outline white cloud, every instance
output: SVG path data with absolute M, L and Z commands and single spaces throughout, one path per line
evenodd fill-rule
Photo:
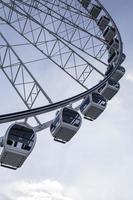
M 57 181 L 45 180 L 46 181 L 36 182 L 28 182 L 24 181 L 16 182 L 12 183 L 9 187 L 7 184 L 4 189 L 3 187 L 3 193 L 0 194 L 0 199 L 7 200 L 7 199 L 12 200 L 73 200 L 72 198 L 68 197 L 66 193 L 65 192 L 65 188 L 58 182 Z
M 133 74 L 130 73 L 125 76 L 126 80 L 131 81 L 129 82 L 133 82 Z

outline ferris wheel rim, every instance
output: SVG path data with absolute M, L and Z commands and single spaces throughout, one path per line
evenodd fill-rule
M 0 123 L 3 123 L 13 121 L 19 119 L 23 119 L 26 117 L 31 117 L 35 115 L 39 115 L 43 113 L 49 112 L 70 104 L 80 100 L 90 93 L 94 92 L 95 91 L 105 84 L 111 77 L 115 72 L 120 65 L 120 62 L 123 50 L 123 46 L 121 38 L 121 36 L 117 27 L 114 21 L 111 16 L 101 3 L 100 4 L 99 0 L 95 0 L 102 8 L 106 13 L 109 17 L 111 21 L 115 27 L 117 34 L 118 38 L 119 36 L 120 46 L 120 52 L 117 63 L 114 67 L 111 73 L 106 76 L 103 80 L 91 88 L 82 93 L 79 94 L 61 101 L 55 102 L 57 103 L 52 103 L 52 104 L 36 108 L 31 109 L 29 110 L 12 113 L 7 114 L 3 115 L 0 115 Z M 23 114 L 23 118 L 22 116 Z
M 58 109 L 59 108 L 66 106 L 73 102 L 73 103 L 78 101 L 80 100 L 89 94 L 100 88 L 102 86 L 109 80 L 113 73 L 110 74 L 110 75 L 106 77 L 106 78 L 96 85 L 90 89 L 89 89 L 86 91 L 77 95 L 61 101 L 48 105 L 36 108 L 35 108 L 28 110 L 12 113 L 8 114 L 0 115 L 0 123 L 4 123 L 13 121 L 26 118 L 27 117 L 31 117 L 35 115 L 38 115 L 50 112 Z M 119 66 L 119 62 L 115 69 L 117 70 L 118 65 Z

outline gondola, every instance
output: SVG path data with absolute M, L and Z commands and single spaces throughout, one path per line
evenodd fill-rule
M 65 107 L 58 111 L 55 118 L 51 124 L 50 129 L 50 131 L 52 135 L 54 138 L 54 140 L 62 143 L 66 143 L 66 142 L 70 141 L 71 138 L 76 134 L 79 129 L 81 125 L 82 119 L 80 115 L 77 111 L 73 109 L 68 107 Z
M 14 124 L 12 124 L 8 129 L 3 139 L 3 149 L 1 154 L 0 159 L 1 166 L 13 169 L 16 169 L 22 166 L 22 165 L 26 159 L 32 151 L 35 145 L 36 141 L 36 135 L 33 129 L 29 126 L 24 124 L 16 123 Z

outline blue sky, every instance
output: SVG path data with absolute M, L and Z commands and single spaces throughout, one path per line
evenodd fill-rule
M 132 171 L 133 167 L 133 135 L 132 118 L 133 108 L 132 104 L 133 96 L 132 87 L 133 89 L 133 72 L 132 68 L 133 46 L 133 30 L 132 26 L 133 12 L 133 2 L 130 0 L 119 0 L 115 1 L 101 0 L 105 7 L 109 12 L 115 21 L 118 27 L 122 37 L 124 47 L 124 51 L 127 57 L 126 61 L 123 64 L 127 71 L 125 77 L 120 81 L 121 85 L 120 92 L 109 103 L 107 109 L 101 117 L 92 123 L 85 120 L 81 129 L 71 142 L 63 146 L 53 142 L 48 130 L 45 130 L 38 134 L 38 140 L 35 149 L 23 167 L 16 171 L 11 171 L 0 167 L 0 199 L 3 200 L 35 200 L 80 200 L 84 199 L 97 200 L 133 200 L 133 175 Z M 6 125 L 1 125 L 1 130 L 4 132 Z M 0 89 L 4 93 L 2 85 L 1 84 Z M 5 80 L 1 76 L 3 83 Z M 21 107 L 21 103 L 17 106 Z

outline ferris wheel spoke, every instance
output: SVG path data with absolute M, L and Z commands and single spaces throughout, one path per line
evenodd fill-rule
M 24 103 L 27 108 L 29 109 L 33 108 L 39 95 L 43 95 L 49 104 L 53 103 L 49 96 L 46 93 L 42 88 L 35 78 L 33 76 L 26 66 L 17 54 L 13 48 L 1 33 L 0 34 L 0 41 L 2 45 L 2 47 L 0 50 L 0 59 L 1 69 L 6 76 L 9 81 L 16 91 Z M 35 115 L 35 119 L 36 121 L 39 125 L 41 124 L 37 117 Z M 14 66 L 13 62 L 16 61 L 16 63 Z
M 23 36 L 27 36 L 24 38 L 27 39 L 28 38 L 28 34 L 29 32 L 31 39 L 32 37 L 32 41 L 30 40 L 29 41 L 48 58 L 49 58 L 60 67 L 64 70 L 72 68 L 76 69 L 75 70 L 75 75 L 72 75 L 73 78 L 79 82 L 79 77 L 81 77 L 83 73 L 84 75 L 85 68 L 78 77 L 78 74 L 77 69 L 75 63 L 75 61 L 73 66 L 67 66 L 67 65 L 74 54 L 78 57 L 84 61 L 80 66 L 84 66 L 86 61 L 88 68 L 92 67 L 91 68 L 88 72 L 87 77 L 91 74 L 92 70 L 91 69 L 93 69 L 103 76 L 105 75 L 98 69 L 92 65 L 83 57 L 81 56 L 77 53 L 75 53 L 76 49 L 83 51 L 85 54 L 90 55 L 85 51 L 83 49 L 90 51 L 92 51 L 94 56 L 90 56 L 92 57 L 96 60 L 101 62 L 102 64 L 107 65 L 106 63 L 100 60 L 107 51 L 105 44 L 101 43 L 102 44 L 95 44 L 94 37 L 90 36 L 87 40 L 83 47 L 77 47 L 79 46 L 75 45 L 76 41 L 79 41 L 80 45 L 81 46 L 82 46 L 82 39 L 81 34 L 79 31 L 79 26 L 78 28 L 76 24 L 76 28 L 73 26 L 66 27 L 66 20 L 65 23 L 65 31 L 62 32 L 67 34 L 64 34 L 67 38 L 67 39 L 63 37 L 64 35 L 61 35 L 61 31 L 60 29 L 63 23 L 64 23 L 63 20 L 57 18 L 56 20 L 59 21 L 57 28 L 55 28 L 55 16 L 51 15 L 52 10 L 55 5 L 54 3 L 52 8 L 51 6 L 51 12 L 46 14 L 42 21 L 41 14 L 42 10 L 38 10 L 38 7 L 42 7 L 44 6 L 41 1 L 36 1 L 38 5 L 36 9 L 38 13 L 39 20 L 37 22 L 36 18 L 32 17 L 30 14 L 34 11 L 34 16 L 38 16 L 36 15 L 34 10 L 35 8 L 33 3 L 29 5 L 29 4 L 23 2 L 23 3 L 18 0 L 16 1 L 20 4 L 18 6 L 15 1 L 13 1 L 13 6 L 12 4 L 10 8 L 8 4 L 9 11 L 11 9 L 13 11 L 10 11 L 6 18 L 8 19 L 8 24 L 12 25 L 13 12 L 17 13 L 17 18 L 16 23 L 18 23 L 19 21 L 19 32 L 17 28 L 17 31 Z M 41 43 L 40 38 L 42 38 L 42 32 L 44 36 L 44 42 L 46 45 L 46 49 L 45 51 L 40 48 L 39 46 L 44 43 L 43 42 Z M 49 24 L 51 24 L 53 28 L 51 30 L 45 25 L 48 24 L 47 16 L 49 14 L 51 18 L 51 22 Z M 38 29 L 39 33 L 36 40 L 34 37 L 34 31 Z M 23 17 L 23 24 L 20 25 L 19 16 Z M 69 54 L 63 65 L 63 55 L 67 56 L 65 55 Z M 52 36 L 50 40 L 48 39 L 47 38 L 47 32 Z M 56 62 L 57 58 L 53 60 L 53 58 L 58 57 L 60 58 L 60 63 Z M 78 34 L 79 38 L 80 39 L 75 39 L 75 34 Z M 89 48 L 87 45 L 90 41 L 91 39 L 91 45 Z M 75 23 L 77 23 L 79 16 L 79 14 L 76 18 Z M 31 30 L 27 31 L 27 24 L 29 25 L 30 29 Z M 39 26 L 35 28 L 33 28 L 35 24 L 35 22 Z M 64 14 L 64 17 L 67 12 L 67 8 Z M 47 44 L 50 43 L 50 50 Z M 95 26 L 93 23 L 93 29 L 95 30 Z M 96 48 L 101 48 L 97 51 L 96 53 Z M 22 4 L 23 9 L 19 6 Z M 56 11 L 56 14 L 60 15 L 60 11 L 59 14 Z M 72 14 L 70 14 L 71 20 L 72 18 Z M 81 82 L 85 82 L 86 77 L 85 79 Z M 16 29 L 16 27 L 11 26 L 15 29 Z M 39 6 L 40 2 L 42 6 Z M 49 8 L 45 8 L 46 11 Z M 97 34 L 99 34 L 95 32 L 95 36 Z M 68 39 L 68 35 L 68 34 L 70 35 Z M 15 9 L 18 7 L 18 10 Z M 73 20 L 70 21 L 73 23 Z M 1 2 L 4 4 L 2 0 Z M 6 4 L 6 8 L 7 10 L 7 6 Z M 69 32 L 67 31 L 72 30 Z M 83 38 L 87 38 L 87 35 L 86 37 Z M 91 21 L 93 21 L 92 18 Z M 31 1 L 26 1 L 29 2 Z M 71 36 L 70 34 L 71 31 Z
M 73 37 L 74 37 L 77 30 L 75 28 L 73 32 L 72 30 L 72 34 L 69 40 L 67 41 L 68 40 L 64 40 L 72 44 L 72 46 L 74 42 L 78 40 L 76 40 L 72 41 Z M 55 33 L 58 35 L 58 32 L 60 28 L 62 23 L 64 22 L 61 20 L 57 30 L 55 30 L 53 19 L 53 18 L 51 15 L 53 27 Z M 80 48 L 78 46 L 78 50 L 79 49 L 86 53 L 90 56 L 96 59 L 102 63 L 106 65 L 107 65 L 107 64 L 98 59 L 96 56 L 93 56 L 86 52 Z M 101 44 L 97 45 L 99 44 L 95 45 L 97 44 L 94 45 L 94 42 L 92 37 L 93 44 L 92 47 L 88 48 L 91 49 L 93 49 L 93 52 L 95 52 L 95 47 L 101 47 Z M 79 41 L 80 39 L 80 44 L 82 44 L 82 39 L 80 36 Z M 86 46 L 88 42 L 91 38 L 91 36 L 85 45 Z M 102 42 L 102 49 L 104 45 L 105 48 L 105 46 Z M 76 20 L 76 23 L 77 21 L 79 17 L 79 15 Z M 68 36 L 67 32 L 67 28 L 66 31 L 66 35 Z M 75 44 L 74 47 L 77 47 Z M 79 31 L 78 34 L 80 35 Z M 101 50 L 100 48 L 99 52 Z M 100 59 L 102 57 L 101 55 Z M 65 12 L 64 15 L 66 14 Z M 63 36 L 62 38 L 64 38 Z M 51 56 L 51 53 L 50 54 Z
M 60 14 L 58 11 L 57 9 L 57 11 L 49 7 L 45 4 L 41 2 L 39 2 L 42 6 L 41 5 L 41 9 L 37 8 L 36 9 L 41 12 L 42 12 L 46 15 L 51 15 L 49 16 L 53 17 L 59 21 L 64 24 L 64 23 L 68 25 L 68 26 L 72 26 L 73 28 L 78 30 L 84 32 L 94 38 L 106 44 L 106 43 L 103 39 L 98 37 L 98 36 L 95 35 L 95 31 L 96 31 L 95 29 L 97 26 L 95 28 L 93 24 L 91 25 L 93 25 L 92 29 L 94 30 L 94 34 L 93 34 L 87 30 L 85 30 L 81 25 L 80 27 L 81 23 L 77 24 L 77 18 L 79 18 L 80 14 L 76 15 L 76 17 L 72 18 L 73 17 L 71 12 L 70 11 L 66 8 L 64 13 Z M 68 11 L 70 12 L 70 20 L 68 16 L 66 16 L 66 15 Z M 26 6 L 31 6 L 31 4 L 29 4 L 25 3 Z M 47 8 L 47 11 L 43 10 L 46 8 Z M 90 19 L 89 18 L 88 16 L 86 20 Z M 93 19 L 92 21 L 91 19 L 92 23 L 93 23 L 94 23 Z M 33 5 L 32 7 L 35 9 L 35 8 Z M 16 0 L 19 1 L 20 3 L 20 0 Z M 99 33 L 99 28 L 98 31 Z M 50 9 L 50 13 L 49 11 Z
M 69 45 L 67 45 L 62 41 L 58 38 L 56 37 L 57 40 L 60 40 L 61 44 L 63 44 L 63 46 L 66 46 L 70 51 L 71 49 L 72 54 L 75 54 L 77 58 L 78 57 L 79 57 L 78 60 L 79 58 L 83 61 L 82 62 L 81 66 L 83 66 L 85 62 L 87 67 L 88 65 L 88 69 L 85 73 L 85 69 L 82 70 L 82 72 L 80 72 L 79 77 L 82 75 L 85 75 L 85 77 L 84 81 L 88 75 L 89 74 L 91 74 L 92 70 L 90 70 L 90 64 L 84 59 L 76 53 L 72 49 L 67 46 Z M 82 82 L 80 82 L 78 77 L 77 76 L 78 72 L 77 74 L 78 69 L 75 65 L 74 68 L 74 70 L 77 72 L 73 75 L 72 75 L 67 71 L 63 68 L 64 67 L 60 65 L 62 64 L 58 65 L 60 64 L 57 65 L 62 68 L 64 70 L 73 78 L 84 87 L 83 83 L 82 85 L 83 79 Z M 42 28 L 45 29 L 47 30 L 45 31 L 48 31 L 51 35 L 51 31 L 49 30 L 48 30 L 43 26 L 42 26 L 43 25 L 39 23 L 40 27 L 41 26 L 41 30 Z M 34 42 L 31 43 L 36 47 L 37 47 L 37 44 L 34 44 Z M 45 55 L 51 59 L 53 61 L 52 58 L 45 54 Z M 36 20 L 32 19 L 34 21 L 38 24 L 38 22 Z M 10 23 L 11 19 L 11 17 L 9 22 L 8 20 L 8 24 Z M 60 47 L 58 46 L 56 46 L 56 49 Z M 25 15 L 21 13 L 19 13 L 22 15 Z M 40 48 L 39 50 L 42 52 L 42 51 Z M 27 19 L 26 17 L 26 21 L 27 23 Z M 23 34 L 25 33 L 21 33 L 21 35 Z M 55 38 L 55 34 L 53 34 L 54 36 Z M 57 64 L 55 61 L 53 62 L 56 63 Z M 100 74 L 102 73 L 100 72 L 99 72 Z M 26 27 L 25 24 L 24 26 Z M 20 34 L 20 29 L 19 32 Z M 14 10 L 15 12 L 15 9 Z M 18 11 L 17 12 L 18 14 Z M 26 16 L 27 18 L 27 15 Z M 29 15 L 28 16 L 29 18 Z M 55 47 L 55 44 L 54 45 Z M 91 67 L 92 69 L 92 66 Z M 103 74 L 102 75 L 103 77 Z
M 44 1 L 48 3 L 47 4 L 55 7 L 56 8 L 57 8 L 61 11 L 64 11 L 62 10 L 67 11 L 65 10 L 70 11 L 70 16 L 72 13 L 73 16 L 78 15 L 86 17 L 88 17 L 88 13 L 86 12 L 84 12 L 80 10 L 73 6 L 73 0 L 71 0 L 71 3 L 70 0 L 68 4 L 67 1 L 57 1 L 59 0 L 55 1 L 54 3 L 49 1 Z M 37 0 L 38 3 L 42 2 L 40 1 L 42 0 Z M 60 9 L 58 8 L 60 8 L 62 9 Z
M 100 58 L 95 56 L 94 52 L 94 48 L 96 52 L 97 50 L 97 52 L 101 50 L 101 45 L 105 45 L 104 46 L 106 50 L 106 44 L 103 44 L 103 39 L 102 40 L 102 42 L 98 43 L 97 40 L 97 35 L 94 36 L 94 35 L 89 32 L 87 32 L 86 39 L 89 33 L 90 35 L 90 36 L 85 45 L 83 49 L 82 50 L 82 46 L 81 44 L 83 43 L 84 39 L 83 37 L 79 37 L 78 41 L 75 46 L 76 47 L 83 51 L 84 52 L 85 52 L 90 56 L 94 58 L 95 58 L 102 63 L 105 63 L 101 60 L 99 60 L 103 57 L 101 56 Z M 80 36 L 82 31 L 84 31 L 81 27 L 77 27 L 77 24 L 75 28 L 74 24 L 68 24 L 72 27 L 73 27 L 73 30 L 71 39 L 68 40 L 69 43 L 73 44 L 75 41 L 73 41 L 74 36 L 78 33 L 79 35 Z M 64 16 L 59 16 L 64 18 L 62 19 L 64 20 L 57 18 L 58 22 L 59 20 L 58 24 L 59 23 L 58 27 L 58 31 L 56 31 L 56 34 L 60 35 L 59 34 L 58 32 L 61 27 L 61 23 L 62 24 L 66 26 L 67 22 L 64 22 L 65 18 L 65 14 L 64 12 Z M 55 20 L 56 16 L 52 16 L 50 11 L 50 13 L 48 12 L 46 12 L 44 13 L 48 15 L 46 15 L 44 16 L 50 15 L 52 19 L 52 23 L 51 23 L 53 26 L 53 30 L 54 28 L 54 24 L 53 17 Z M 92 48 L 91 54 L 92 52 L 92 55 L 86 51 L 89 49 L 90 51 Z M 46 25 L 46 18 L 43 23 L 43 25 L 47 26 Z M 33 35 L 33 31 L 34 31 L 32 28 L 31 32 Z M 78 18 L 79 18 L 79 14 L 76 20 L 76 22 Z M 88 45 L 89 45 L 89 48 L 85 47 Z M 28 4 L 28 6 L 32 7 L 32 6 Z M 68 32 L 67 28 L 68 28 L 67 26 L 66 31 L 67 32 Z M 99 37 L 98 40 L 98 41 L 101 40 Z M 44 6 L 45 5 L 41 3 L 41 5 L 42 5 Z M 38 10 L 40 16 L 40 9 L 39 11 Z M 65 36 L 61 35 L 62 38 Z M 60 15 L 57 12 L 56 13 L 56 14 Z M 70 21 L 69 19 L 69 23 L 73 20 Z M 68 37 L 68 34 L 65 35 Z M 51 11 L 53 11 L 52 8 Z M 43 11 L 42 11 L 43 13 L 45 12 Z M 93 42 L 93 47 L 92 45 Z M 16 0 L 18 1 L 20 0 Z M 34 6 L 33 8 L 35 8 Z M 53 12 L 55 13 L 55 11 Z M 66 20 L 68 20 L 67 18 Z M 47 8 L 48 10 L 48 7 Z M 94 30 L 94 27 L 93 28 Z M 70 32 L 69 33 L 70 35 Z
M 6 40 L 4 36 L 1 33 L 0 37 L 4 40 L 5 44 L 1 44 L 0 48 L 1 54 L 1 68 L 4 73 L 23 101 L 28 108 L 28 112 L 14 113 L 13 119 L 6 119 L 7 116 L 3 116 L 5 121 L 20 119 L 24 118 L 26 120 L 33 115 L 38 123 L 35 130 L 41 130 L 47 127 L 51 122 L 51 121 L 41 124 L 36 115 L 54 110 L 63 106 L 72 105 L 88 95 L 102 87 L 109 79 L 116 70 L 118 66 L 123 59 L 122 54 L 122 41 L 118 30 L 113 20 L 106 10 L 98 0 L 91 0 L 85 7 L 83 2 L 79 0 L 53 0 L 49 1 L 38 0 L 34 1 L 30 0 L 7 0 L 9 1 L 0 0 L 0 16 L 1 24 L 7 24 L 21 36 L 21 39 L 28 41 L 17 44 L 12 44 Z M 44 91 L 30 72 L 27 67 L 28 63 L 38 62 L 47 59 L 57 66 L 78 83 L 87 91 L 68 99 L 63 100 L 59 102 L 53 103 L 51 99 L 45 91 Z M 99 24 L 101 18 L 107 18 L 109 22 L 105 29 L 113 29 L 115 34 L 113 40 L 117 40 L 119 51 L 111 73 L 112 74 L 107 75 L 107 68 L 109 64 L 110 48 L 112 48 Z M 29 46 L 38 53 L 38 57 L 32 60 L 24 60 L 22 61 L 14 49 L 25 45 Z M 47 105 L 41 108 L 33 109 L 40 94 L 41 92 L 50 105 Z M 98 6 L 100 14 L 98 12 L 98 17 L 94 17 L 91 13 L 92 9 L 96 9 Z M 30 77 L 30 79 L 26 79 L 26 72 Z M 88 80 L 94 85 L 87 85 Z M 18 76 L 23 78 L 18 82 Z M 17 87 L 22 87 L 21 92 Z M 28 92 L 27 86 L 31 90 Z M 95 75 L 97 76 L 95 81 Z
M 55 54 L 57 55 L 51 56 L 47 55 L 43 50 L 39 48 L 40 47 L 36 45 L 23 34 L 19 31 L 21 30 L 16 29 L 16 27 L 12 26 L 8 21 L 8 23 L 15 31 L 23 36 L 29 43 L 33 45 L 33 47 L 34 47 L 44 55 L 46 57 L 43 59 L 48 59 L 52 61 L 55 65 L 62 69 L 64 70 L 62 71 L 64 71 L 73 79 L 77 82 L 83 87 L 86 89 L 87 89 L 86 86 L 85 86 L 77 80 L 75 74 L 73 75 L 69 72 L 68 72 L 64 69 L 63 69 L 59 63 L 55 61 L 59 59 L 58 58 L 60 54 Z M 61 55 L 65 55 L 66 53 L 68 53 L 66 54 L 71 53 L 70 48 L 69 51 L 61 53 L 63 54 Z M 7 23 L 7 22 L 4 18 L 0 17 L 0 19 L 6 23 Z M 53 57 L 57 57 L 57 59 L 53 59 Z M 81 67 L 83 65 L 82 63 Z M 75 68 L 77 67 L 75 66 L 74 66 Z M 85 61 L 84 63 L 86 63 Z
M 88 31 L 88 29 L 90 25 L 91 21 L 94 25 L 94 20 L 89 16 L 87 11 L 86 10 L 84 15 L 82 15 L 82 13 L 81 9 L 76 9 L 76 7 L 73 7 L 71 6 L 70 2 L 68 3 L 67 3 L 64 1 L 59 1 L 57 0 L 56 3 L 56 4 L 52 3 L 48 1 L 49 4 L 53 5 L 53 4 L 55 5 L 55 9 L 54 10 L 50 8 L 47 5 L 47 9 L 49 9 L 57 15 L 55 16 L 59 16 L 64 18 L 62 19 L 65 20 L 69 22 L 70 23 L 71 23 L 76 26 L 77 24 L 77 28 L 81 29 L 83 28 L 82 32 L 83 31 Z M 46 5 L 40 0 L 41 1 L 37 0 L 43 7 L 46 7 Z M 64 11 L 64 13 L 62 13 L 62 11 L 63 8 L 62 7 L 60 4 L 65 4 Z M 79 19 L 79 15 L 81 20 L 79 23 L 78 23 L 76 19 L 78 17 Z M 88 32 L 86 32 L 89 34 L 93 36 L 93 37 L 97 36 L 92 34 Z M 77 11 L 79 12 L 75 14 L 74 10 L 79 10 Z M 95 22 L 95 30 L 97 26 Z M 95 32 L 94 27 L 91 28 L 94 30 L 94 34 Z M 100 40 L 102 38 L 95 37 Z M 72 8 L 74 9 L 73 10 L 69 9 L 72 7 Z M 43 12 L 42 8 L 41 6 L 41 9 Z M 99 29 L 97 29 L 98 31 L 99 33 Z M 57 4 L 57 2 L 58 2 L 60 3 Z M 65 14 L 67 14 L 67 15 L 66 17 Z M 76 1 L 77 3 L 79 2 L 77 1 Z M 85 25 L 86 22 L 86 27 Z M 82 20 L 82 24 L 81 22 Z M 61 9 L 58 8 L 61 8 Z M 66 12 L 67 10 L 67 13 Z M 103 43 L 103 40 L 102 41 Z
M 118 29 L 110 14 L 98 0 L 4 0 L 0 0 L 0 23 L 1 27 L 0 34 L 0 68 L 13 88 L 21 99 L 27 109 L 28 110 L 15 111 L 5 114 L 0 114 L 0 124 L 15 121 L 15 123 L 11 124 L 3 137 L 0 137 L 0 147 L 2 147 L 0 158 L 0 162 L 1 166 L 12 169 L 16 169 L 22 166 L 22 165 L 34 148 L 36 141 L 36 133 L 49 127 L 53 139 L 58 142 L 63 143 L 69 142 L 81 127 L 82 119 L 81 115 L 86 119 L 92 121 L 97 119 L 107 107 L 107 103 L 116 95 L 120 88 L 120 80 L 124 75 L 126 71 L 122 64 L 127 56 L 123 52 L 123 43 Z M 48 82 L 42 87 L 40 83 L 44 80 Z M 52 116 L 56 110 L 55 117 Z M 55 100 L 53 102 L 50 96 Z M 39 76 L 38 80 L 36 76 Z
M 75 42 L 75 41 L 72 41 L 72 38 L 73 38 L 77 30 L 75 29 L 74 32 L 72 34 L 73 37 L 71 37 L 71 40 L 67 41 L 72 43 L 72 42 Z M 94 49 L 94 48 L 98 48 L 98 46 L 101 46 L 101 44 L 98 45 L 97 44 L 92 46 L 94 46 L 86 49 L 91 49 L 91 48 Z M 79 40 L 81 45 L 82 44 L 82 39 L 85 39 L 80 37 Z M 90 36 L 89 40 L 86 42 L 86 44 L 85 44 L 85 48 L 91 38 Z M 31 30 L 32 35 L 33 35 L 33 31 L 34 31 L 33 29 Z M 88 55 L 89 55 L 94 58 L 94 56 L 93 56 L 88 53 Z M 98 58 L 95 58 L 100 61 Z M 54 22 L 51 23 L 54 24 Z M 105 63 L 101 61 L 102 63 Z M 68 34 L 66 34 L 68 36 Z M 83 50 L 85 52 L 84 49 Z M 62 23 L 62 20 L 61 23 Z M 78 41 L 76 40 L 76 41 Z M 81 48 L 80 48 L 82 50 Z M 79 17 L 79 16 L 78 16 Z M 44 24 L 44 23 L 43 24 Z M 46 25 L 45 25 L 46 26 Z M 67 30 L 66 30 L 67 31 Z M 79 32 L 78 32 L 79 33 Z M 79 35 L 80 35 L 80 34 Z M 33 37 L 33 36 L 32 37 Z M 92 42 L 91 42 L 92 43 Z M 94 51 L 93 51 L 94 52 Z M 87 53 L 87 52 L 86 52 Z

